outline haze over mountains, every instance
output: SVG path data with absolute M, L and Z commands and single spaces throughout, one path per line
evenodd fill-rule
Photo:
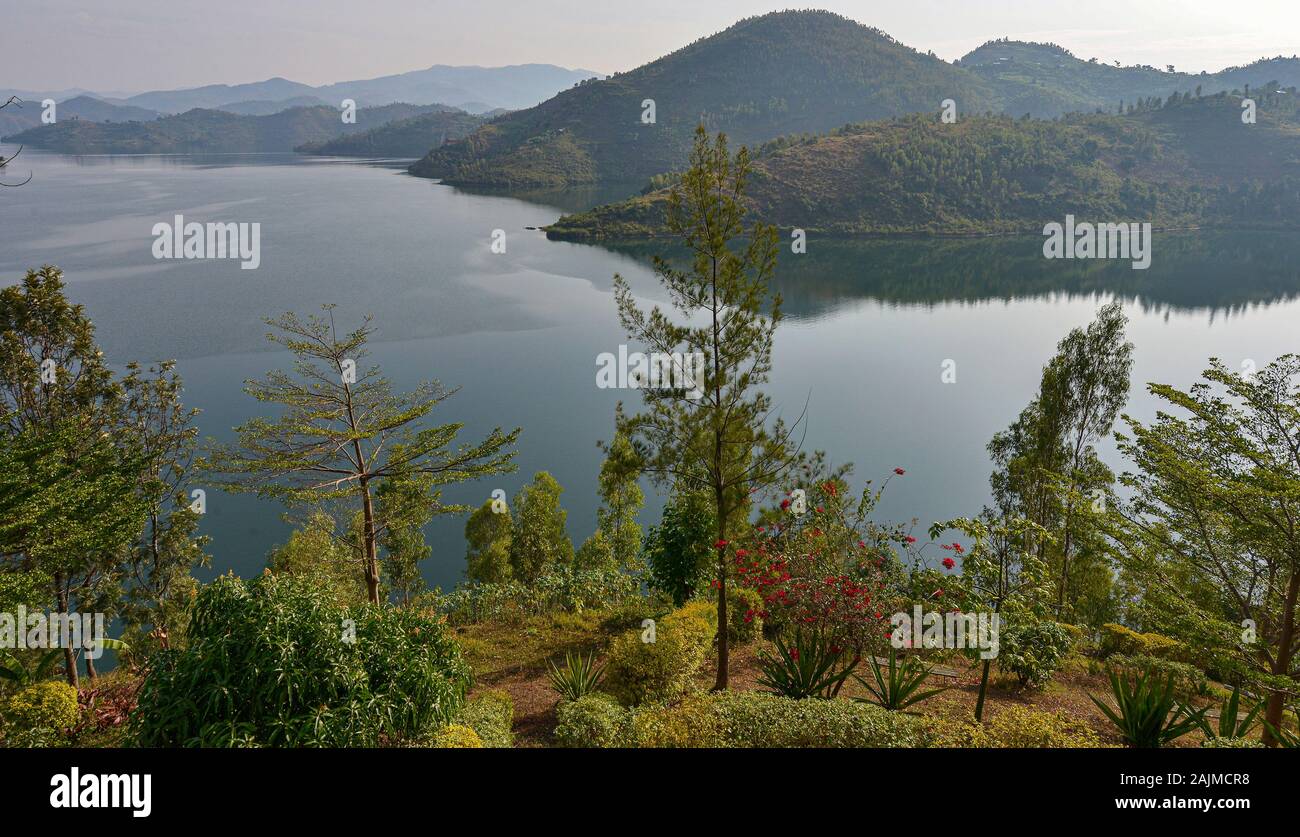
M 689 152 L 692 130 L 702 119 L 711 130 L 723 130 L 738 144 L 755 145 L 790 133 L 821 133 L 851 123 L 918 112 L 937 113 L 944 99 L 953 99 L 962 114 L 990 112 L 1048 118 L 1075 111 L 1116 110 L 1119 102 L 1191 91 L 1198 87 L 1207 94 L 1273 81 L 1289 86 L 1300 83 L 1300 58 L 1273 59 L 1215 74 L 1190 75 L 1142 67 L 1119 68 L 1077 59 L 1059 46 L 993 41 L 951 64 L 898 43 L 882 32 L 828 11 L 777 12 L 745 20 L 642 67 L 570 89 L 541 104 L 501 117 L 465 138 L 435 149 L 411 168 L 412 173 L 457 184 L 537 188 L 644 178 L 682 167 Z M 642 122 L 645 100 L 654 100 L 655 122 Z

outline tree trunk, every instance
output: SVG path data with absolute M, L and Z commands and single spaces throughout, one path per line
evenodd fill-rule
M 991 659 L 985 659 L 983 663 L 982 673 L 975 712 L 975 718 L 977 722 L 982 722 L 982 718 L 987 690 L 987 686 L 990 672 Z
M 79 675 L 77 662 L 73 650 L 67 642 L 61 636 L 59 644 L 63 647 L 65 670 L 68 683 L 75 689 L 79 688 Z M 63 577 L 61 573 L 56 573 L 54 579 L 57 601 L 62 614 L 68 614 L 69 598 L 63 584 Z
M 729 658 L 728 635 L 727 586 L 726 545 L 717 546 L 719 579 L 718 596 L 718 651 L 717 674 L 713 691 L 727 690 L 729 677 L 728 670 Z M 719 515 L 717 528 L 719 545 L 726 540 L 726 524 L 725 511 L 722 507 L 723 503 L 723 490 L 719 487 L 715 491 Z
M 363 497 L 363 537 L 365 553 L 365 576 L 368 592 L 368 597 L 371 604 L 380 605 L 379 588 L 379 572 L 378 567 L 373 504 L 367 482 L 364 478 L 360 484 Z
M 1274 675 L 1286 676 L 1290 674 L 1292 651 L 1296 637 L 1296 614 L 1297 600 L 1300 595 L 1300 573 L 1293 572 L 1289 581 L 1277 652 L 1272 669 Z M 1281 729 L 1284 720 L 1285 696 L 1283 692 L 1271 689 L 1266 706 L 1265 721 L 1275 729 Z M 1279 743 L 1266 726 L 1261 739 L 1266 747 L 1275 747 Z
M 88 654 L 84 656 L 88 678 L 93 682 L 97 678 L 97 674 L 93 660 Z

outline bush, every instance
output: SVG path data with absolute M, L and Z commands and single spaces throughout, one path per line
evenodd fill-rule
M 579 612 L 585 609 L 601 609 L 615 607 L 635 594 L 637 585 L 634 577 L 618 570 L 576 570 L 563 566 L 553 570 L 529 583 L 514 582 L 473 584 L 461 587 L 448 594 L 435 592 L 422 597 L 419 602 L 432 607 L 454 625 L 464 625 L 485 622 L 515 622 L 528 617 L 564 611 Z
M 1101 627 L 1100 653 L 1104 659 L 1116 654 L 1131 657 L 1144 655 L 1169 660 L 1186 662 L 1188 658 L 1188 650 L 1185 645 L 1174 639 L 1155 633 L 1140 633 L 1120 624 L 1108 623 Z
M 1236 738 L 1217 737 L 1204 739 L 1200 746 L 1203 748 L 1263 748 L 1264 746 L 1261 740 L 1257 738 Z
M 642 642 L 642 629 L 635 629 L 620 635 L 611 643 L 606 663 L 603 689 L 625 705 L 633 706 L 648 702 L 666 702 L 674 700 L 687 692 L 711 645 L 715 634 L 715 623 L 709 619 L 713 609 L 708 602 L 694 601 L 666 616 L 655 625 L 655 642 Z
M 1208 677 L 1193 665 L 1160 658 L 1149 655 L 1129 655 L 1115 654 L 1108 659 L 1108 665 L 1129 674 L 1138 674 L 1148 671 L 1153 672 L 1157 680 L 1164 682 L 1172 673 L 1176 693 L 1183 695 L 1205 695 L 1210 693 Z
M 762 595 L 756 589 L 734 586 L 728 588 L 727 602 L 728 612 L 728 634 L 729 644 L 744 644 L 754 641 L 762 635 L 763 627 L 763 620 L 760 614 L 766 607 Z
M 451 723 L 463 705 L 471 674 L 443 623 L 409 610 L 370 606 L 352 610 L 335 604 L 328 594 L 304 579 L 267 573 L 250 582 L 226 575 L 201 589 L 191 608 L 188 647 L 153 655 L 131 722 L 137 741 L 144 746 L 366 746 L 420 739 Z
M 555 739 L 560 746 L 578 748 L 611 748 L 628 746 L 631 739 L 630 723 L 632 715 L 612 697 L 602 693 L 593 693 L 576 701 L 560 703 L 557 709 L 557 725 L 554 731 Z
M 432 748 L 483 748 L 484 744 L 475 730 L 461 724 L 453 724 L 438 732 L 433 739 Z
M 77 723 L 80 715 L 77 691 L 64 681 L 44 681 L 27 686 L 9 697 L 4 703 L 0 719 L 7 721 L 6 738 L 16 739 L 51 738 L 66 731 Z
M 762 692 L 724 692 L 692 695 L 676 706 L 658 706 L 629 710 L 606 704 L 621 715 L 602 716 L 603 726 L 578 746 L 793 748 L 902 747 L 925 746 L 930 739 L 920 719 L 901 713 L 892 713 L 875 706 L 842 700 L 795 700 Z M 597 743 L 601 735 L 608 739 L 606 729 L 619 731 L 614 745 Z
M 988 748 L 1095 748 L 1103 746 L 1100 737 L 1088 723 L 1071 717 L 1064 712 L 1048 712 L 1025 707 L 1011 706 L 999 712 L 984 724 L 968 724 L 945 742 L 949 746 Z
M 509 693 L 503 690 L 492 690 L 483 693 L 470 700 L 460 714 L 458 723 L 472 729 L 481 741 L 481 746 L 489 748 L 511 748 L 514 744 L 512 731 L 514 710 L 513 700 Z
M 1049 621 L 1013 621 L 1002 628 L 999 638 L 998 665 L 1001 670 L 1015 673 L 1022 686 L 1038 688 L 1048 683 L 1072 645 L 1071 634 L 1058 623 Z
M 711 580 L 715 577 L 717 556 L 712 546 L 717 529 L 710 499 L 699 493 L 673 494 L 664 507 L 660 523 L 650 528 L 644 541 L 643 555 L 649 570 L 649 585 L 652 590 L 669 596 L 678 607 L 691 598 L 706 591 Z

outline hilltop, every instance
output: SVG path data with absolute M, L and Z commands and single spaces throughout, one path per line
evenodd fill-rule
M 396 120 L 363 132 L 342 135 L 326 141 L 309 142 L 294 149 L 299 152 L 319 155 L 356 156 L 419 157 L 430 148 L 467 135 L 487 121 L 482 117 L 454 109 L 423 114 L 408 119 Z
M 748 190 L 749 209 L 757 218 L 784 229 L 799 228 L 826 235 L 933 234 L 966 235 L 1041 231 L 1043 224 L 1067 215 L 1111 221 L 1147 221 L 1159 228 L 1214 223 L 1265 227 L 1296 226 L 1300 204 L 1300 129 L 1297 125 L 1295 89 L 1260 97 L 1258 125 L 1242 125 L 1240 98 L 1225 94 L 1197 99 L 1181 97 L 1123 115 L 1081 114 L 1053 121 L 979 115 L 943 125 L 936 117 L 917 115 L 854 125 L 817 137 L 775 141 L 759 150 Z M 659 235 L 669 190 L 667 184 L 638 197 L 559 219 L 546 232 L 557 239 L 634 238 Z

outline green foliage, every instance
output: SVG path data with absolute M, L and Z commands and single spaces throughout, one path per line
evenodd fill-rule
M 520 490 L 513 501 L 514 517 L 512 524 L 509 558 L 513 579 L 524 582 L 531 582 L 543 575 L 573 564 L 574 550 L 565 528 L 567 513 L 559 504 L 563 488 L 548 472 L 535 473 L 533 482 Z
M 926 719 L 926 723 L 936 737 L 935 746 L 973 748 L 1097 748 L 1103 746 L 1098 734 L 1085 722 L 1062 712 L 1048 712 L 1020 706 L 1010 706 L 1000 710 L 986 723 L 953 723 L 942 718 L 932 717 Z
M 559 746 L 577 748 L 610 748 L 627 746 L 631 718 L 630 713 L 613 698 L 601 693 L 592 693 L 572 702 L 561 702 L 557 708 L 557 724 L 553 732 Z
M 1129 673 L 1136 673 L 1149 671 L 1161 678 L 1173 676 L 1176 692 L 1181 695 L 1204 695 L 1209 693 L 1209 682 L 1206 674 L 1194 665 L 1143 654 L 1129 656 L 1117 654 L 1106 659 L 1106 666 Z
M 1258 715 L 1264 707 L 1264 702 L 1258 702 L 1243 718 L 1239 716 L 1241 708 L 1240 691 L 1239 687 L 1234 687 L 1232 692 L 1221 705 L 1219 717 L 1215 723 L 1211 725 L 1209 717 L 1203 719 L 1201 727 L 1208 739 L 1237 740 L 1246 739 L 1256 724 Z
M 227 575 L 202 588 L 192 608 L 188 647 L 178 651 L 164 651 L 152 658 L 131 724 L 141 746 L 367 746 L 420 738 L 450 723 L 462 706 L 471 676 L 445 626 L 413 611 L 382 606 L 348 609 L 335 604 L 328 593 L 297 577 L 267 574 L 247 583 Z
M 728 635 L 731 642 L 737 644 L 743 644 L 755 641 L 762 636 L 764 623 L 761 613 L 765 608 L 762 594 L 753 588 L 733 586 L 728 589 Z
M 442 106 L 433 106 L 441 109 L 406 118 L 396 118 L 364 131 L 345 133 L 330 140 L 305 142 L 293 149 L 302 153 L 333 156 L 357 156 L 418 157 L 448 141 L 466 136 L 485 123 L 485 117 Z M 367 115 L 367 108 L 357 110 L 358 121 Z M 367 124 L 376 125 L 372 118 Z
M 698 493 L 681 493 L 673 492 L 664 507 L 660 523 L 650 528 L 645 541 L 644 554 L 648 567 L 650 588 L 671 597 L 675 605 L 680 606 L 706 589 L 714 574 L 712 542 L 716 528 L 716 520 L 707 498 Z
M 870 681 L 855 674 L 854 679 L 867 688 L 871 696 L 870 701 L 887 710 L 894 711 L 903 710 L 932 696 L 945 691 L 947 687 L 918 692 L 931 670 L 917 657 L 907 657 L 900 666 L 897 659 L 897 651 L 890 647 L 887 665 L 882 666 L 873 655 L 867 661 L 872 677 Z
M 77 690 L 62 681 L 46 681 L 29 684 L 3 701 L 3 710 L 0 715 L 4 722 L 4 733 L 6 740 L 13 739 L 20 740 L 28 734 L 63 733 L 75 725 L 80 715 Z
M 580 612 L 586 609 L 605 609 L 615 607 L 629 600 L 636 592 L 635 578 L 620 571 L 581 571 L 561 567 L 526 584 L 516 581 L 492 584 L 473 584 L 460 587 L 448 594 L 434 592 L 420 599 L 447 617 L 451 624 L 457 625 L 501 621 L 514 622 L 526 617 L 563 611 Z
M 460 724 L 452 724 L 439 731 L 434 737 L 431 746 L 435 748 L 483 748 L 483 742 L 474 729 Z
M 559 710 L 566 745 L 583 747 L 774 748 L 871 748 L 928 746 L 933 738 L 919 719 L 903 713 L 891 713 L 873 705 L 841 700 L 801 700 L 753 691 L 694 694 L 676 705 L 626 709 L 593 695 L 576 704 L 562 704 Z M 574 709 L 584 702 L 582 714 Z
M 597 512 L 597 531 L 603 556 L 607 551 L 609 566 L 630 571 L 639 570 L 643 535 L 636 516 L 644 504 L 644 495 L 637 481 L 640 474 L 641 461 L 628 438 L 623 433 L 617 433 L 606 449 L 606 457 L 602 464 L 598 482 L 598 493 L 602 502 Z
M 1230 749 L 1251 748 L 1251 749 L 1264 747 L 1263 743 L 1257 738 L 1221 737 L 1208 737 L 1199 745 L 1203 748 L 1217 748 Z
M 1040 688 L 1048 683 L 1073 645 L 1073 639 L 1070 633 L 1058 623 L 1048 620 L 1038 621 L 1017 618 L 1002 627 L 999 636 L 998 664 L 1000 669 L 1014 673 L 1024 687 Z
M 470 699 L 459 715 L 458 723 L 470 728 L 476 732 L 484 747 L 491 748 L 513 748 L 513 728 L 514 705 L 510 694 L 503 690 L 489 690 Z
M 268 556 L 267 567 L 272 573 L 289 575 L 305 579 L 315 587 L 328 592 L 334 603 L 343 606 L 355 606 L 367 602 L 367 594 L 362 546 L 359 532 L 355 526 L 342 533 L 338 533 L 335 519 L 326 512 L 317 511 L 310 514 L 301 526 L 292 532 L 287 542 L 272 549 Z
M 594 653 L 585 656 L 566 651 L 564 667 L 559 667 L 553 661 L 549 662 L 549 678 L 552 686 L 560 696 L 562 700 L 575 701 L 600 689 L 604 666 L 596 664 Z
M 428 477 L 399 474 L 393 478 L 381 482 L 376 492 L 375 516 L 378 522 L 378 546 L 383 549 L 382 576 L 390 593 L 395 593 L 405 605 L 426 588 L 420 570 L 420 563 L 431 555 L 432 549 L 425 541 L 424 528 L 433 520 L 434 510 L 426 499 L 432 483 Z
M 1176 702 L 1174 696 L 1174 678 L 1172 674 L 1167 677 L 1164 687 L 1160 687 L 1153 674 L 1145 673 L 1136 676 L 1131 684 L 1113 669 L 1110 674 L 1113 695 L 1116 705 L 1114 709 L 1094 696 L 1088 696 L 1115 726 L 1128 744 L 1138 748 L 1157 748 L 1167 745 L 1177 738 L 1200 727 L 1204 719 L 1205 709 L 1193 709 L 1186 704 Z
M 1113 654 L 1128 656 L 1148 656 L 1168 660 L 1179 660 L 1184 658 L 1188 651 L 1184 645 L 1177 640 L 1152 632 L 1143 633 L 1115 623 L 1108 623 L 1101 626 L 1100 652 L 1104 659 Z
M 712 608 L 705 602 L 695 602 L 669 614 L 655 624 L 653 642 L 643 641 L 643 629 L 634 629 L 615 638 L 609 647 L 605 667 L 604 689 L 625 705 L 634 706 L 649 702 L 667 702 L 678 698 L 687 692 L 712 643 L 717 627 L 708 618 Z
M 493 500 L 489 499 L 471 514 L 465 525 L 467 576 L 471 583 L 486 584 L 501 584 L 511 581 L 512 573 L 510 558 L 512 519 L 508 505 L 496 512 L 493 508 Z
M 774 655 L 765 649 L 759 652 L 758 663 L 761 673 L 757 681 L 771 693 L 797 699 L 815 697 L 828 699 L 837 696 L 844 683 L 852 673 L 858 662 L 855 657 L 844 663 L 845 649 L 834 644 L 833 640 L 817 632 L 806 633 L 797 629 L 792 646 L 787 647 L 779 634 L 774 640 L 777 651 Z

